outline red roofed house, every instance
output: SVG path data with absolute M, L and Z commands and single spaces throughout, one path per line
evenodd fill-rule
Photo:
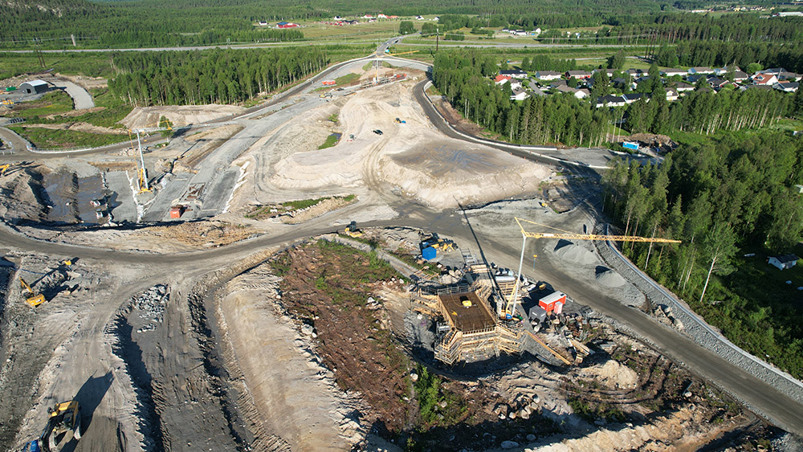
M 276 25 L 278 25 L 278 28 L 283 29 L 291 28 L 295 28 L 299 27 L 299 24 L 288 22 L 280 22 Z
M 507 75 L 497 75 L 495 79 L 494 80 L 495 84 L 500 85 L 502 85 L 510 81 L 512 77 Z
M 752 81 L 754 85 L 767 85 L 771 86 L 779 82 L 776 76 L 771 74 L 764 74 L 760 73 L 753 76 Z

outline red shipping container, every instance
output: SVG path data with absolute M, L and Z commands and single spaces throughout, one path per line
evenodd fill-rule
M 170 218 L 176 219 L 181 217 L 182 214 L 184 209 L 183 206 L 175 206 L 170 209 Z

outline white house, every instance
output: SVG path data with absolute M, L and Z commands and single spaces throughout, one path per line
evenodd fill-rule
M 525 100 L 528 96 L 528 95 L 521 86 L 521 85 L 518 86 L 512 89 L 512 93 L 510 97 L 510 100 L 521 101 Z
M 752 81 L 753 85 L 761 85 L 772 86 L 778 83 L 778 79 L 775 75 L 769 74 L 758 73 L 753 76 Z
M 557 72 L 553 71 L 538 71 L 535 73 L 535 77 L 540 80 L 546 80 L 544 81 L 553 80 L 561 79 L 562 73 Z
M 788 269 L 794 267 L 799 259 L 796 255 L 792 254 L 786 254 L 788 255 L 774 256 L 769 257 L 768 262 L 769 264 L 774 266 L 780 270 Z

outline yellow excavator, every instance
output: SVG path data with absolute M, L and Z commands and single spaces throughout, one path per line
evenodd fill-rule
M 48 408 L 49 414 L 48 421 L 46 426 L 39 438 L 26 444 L 22 450 L 24 452 L 55 452 L 60 443 L 65 439 L 68 432 L 72 432 L 72 439 L 80 440 L 81 436 L 81 417 L 79 404 L 76 400 L 66 401 L 67 402 L 58 403 L 52 408 Z
M 19 278 L 21 286 L 27 297 L 26 302 L 33 307 L 35 307 L 47 301 L 43 294 L 39 294 L 20 276 Z M 35 285 L 37 281 L 40 281 L 54 272 L 58 270 L 67 270 L 72 266 L 73 260 L 69 259 L 61 262 L 58 267 L 45 274 L 33 283 Z
M 27 294 L 26 302 L 33 307 L 35 307 L 45 302 L 46 300 L 43 294 L 37 294 L 29 284 L 20 276 L 19 279 L 22 287 Z

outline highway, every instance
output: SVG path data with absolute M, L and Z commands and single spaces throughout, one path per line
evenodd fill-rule
M 791 432 L 803 435 L 803 405 L 695 343 L 678 332 L 662 327 L 654 320 L 638 310 L 626 307 L 614 299 L 601 295 L 592 284 L 573 279 L 547 264 L 539 266 L 539 277 L 558 287 L 566 287 L 574 299 L 629 326 L 634 332 L 650 341 L 665 354 L 748 404 L 775 424 Z M 74 256 L 120 264 L 139 263 L 151 264 L 155 271 L 190 272 L 212 267 L 218 262 L 229 262 L 270 246 L 285 244 L 306 237 L 333 231 L 331 225 L 321 221 L 312 221 L 285 234 L 277 236 L 263 236 L 212 250 L 163 255 L 150 253 L 123 252 L 84 246 L 74 246 L 41 241 L 25 237 L 5 226 L 0 227 L 0 244 L 12 248 L 54 255 Z M 453 212 L 430 212 L 416 205 L 407 207 L 422 214 L 402 217 L 391 222 L 375 222 L 364 226 L 404 226 L 429 228 L 468 241 L 473 240 L 461 218 Z M 514 245 L 494 237 L 481 237 L 481 245 L 496 262 L 512 268 L 517 266 L 520 251 Z M 424 82 L 416 86 L 414 95 L 432 122 L 442 133 L 456 139 L 467 140 L 465 136 L 452 129 L 435 110 L 424 94 Z M 297 95 L 335 70 L 363 59 L 338 64 L 285 93 L 279 98 L 244 115 L 255 115 L 264 108 Z M 486 143 L 496 148 L 531 160 L 554 164 L 553 159 L 498 143 Z M 591 176 L 599 177 L 586 165 L 576 165 L 577 170 Z

